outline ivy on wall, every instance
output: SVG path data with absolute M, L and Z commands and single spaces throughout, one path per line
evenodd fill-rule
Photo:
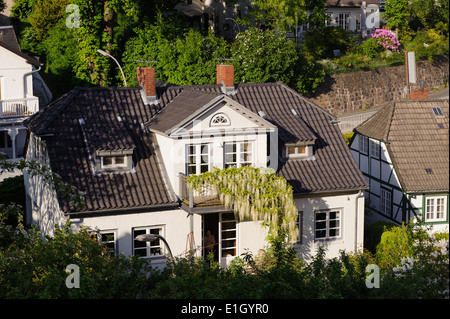
M 276 175 L 273 169 L 264 169 L 249 167 L 241 167 L 239 168 L 231 168 L 221 169 L 215 168 L 210 172 L 206 172 L 199 175 L 192 175 L 187 178 L 188 185 L 196 191 L 200 192 L 209 187 L 219 196 L 221 201 L 227 209 L 233 208 L 236 216 L 242 221 L 247 220 L 258 221 L 262 221 L 265 226 L 269 227 L 269 236 L 275 238 L 282 234 L 286 233 L 290 242 L 298 239 L 297 218 L 298 212 L 293 199 L 293 190 L 291 185 L 282 177 Z

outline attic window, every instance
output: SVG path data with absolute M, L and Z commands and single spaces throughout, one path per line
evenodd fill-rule
M 100 150 L 96 152 L 96 164 L 95 164 L 97 172 L 104 172 L 108 173 L 129 171 L 133 169 L 133 160 L 132 158 L 133 150 L 116 150 L 112 151 Z
M 283 157 L 286 159 L 300 159 L 311 158 L 313 155 L 313 146 L 312 144 L 296 143 L 287 143 L 284 148 Z
M 122 155 L 123 156 L 105 156 L 101 157 L 102 161 L 102 164 L 101 162 L 102 169 L 107 168 L 126 167 L 127 165 L 126 161 L 127 161 L 126 157 Z
M 225 114 L 221 113 L 214 115 L 210 122 L 210 126 L 228 126 L 231 124 L 229 119 Z

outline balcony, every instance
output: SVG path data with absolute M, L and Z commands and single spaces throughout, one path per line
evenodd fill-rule
M 32 97 L 16 99 L 8 99 L 0 100 L 0 118 L 10 118 L 19 117 L 30 116 L 39 111 L 39 102 L 38 97 Z
M 205 186 L 201 191 L 192 190 L 189 186 L 186 181 L 187 176 L 181 173 L 179 175 L 179 187 L 180 185 L 179 195 L 182 201 L 182 207 L 187 211 L 191 213 L 224 211 L 230 211 L 224 208 L 217 193 L 210 187 Z

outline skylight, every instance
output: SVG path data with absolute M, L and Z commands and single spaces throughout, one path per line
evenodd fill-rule
M 444 114 L 441 108 L 439 107 L 433 107 L 432 110 L 434 115 L 437 116 L 444 116 Z

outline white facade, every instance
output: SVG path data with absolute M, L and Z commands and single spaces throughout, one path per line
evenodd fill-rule
M 25 143 L 27 132 L 22 123 L 25 118 L 35 113 L 39 110 L 39 101 L 37 97 L 33 96 L 33 81 L 32 76 L 34 67 L 23 57 L 1 46 L 0 47 L 0 153 L 9 160 L 16 160 L 23 157 Z M 0 175 L 0 180 L 17 175 L 21 174 L 20 170 Z
M 158 234 L 164 236 L 174 257 L 183 257 L 190 249 L 195 249 L 195 256 L 202 256 L 208 252 L 208 229 L 215 238 L 213 253 L 222 266 L 226 266 L 236 256 L 249 252 L 256 256 L 268 246 L 266 228 L 262 226 L 260 221 L 236 221 L 233 213 L 218 205 L 201 210 L 177 208 L 92 212 L 81 212 L 70 217 L 72 228 L 86 226 L 100 231 L 103 240 L 126 256 L 137 255 L 147 257 L 157 266 L 164 266 L 169 251 L 161 241 L 140 243 L 132 239 L 141 234 Z M 248 165 L 261 168 L 278 167 L 278 129 L 262 117 L 252 112 L 225 96 L 215 99 L 194 116 L 168 133 L 151 131 L 159 154 L 160 164 L 166 173 L 167 182 L 182 201 L 183 191 L 180 177 L 189 173 L 199 173 L 202 169 L 210 170 L 214 167 L 223 168 L 228 164 L 238 166 Z M 301 257 L 308 260 L 314 255 L 320 245 L 327 247 L 327 257 L 337 257 L 342 249 L 350 252 L 363 249 L 364 197 L 359 191 L 341 192 L 298 196 L 294 197 L 299 213 L 298 223 L 300 239 L 294 246 Z M 25 173 L 29 220 L 38 224 L 45 235 L 53 235 L 54 225 L 64 226 L 70 216 L 60 211 L 55 191 L 39 176 L 31 177 Z M 27 160 L 35 159 L 44 166 L 49 164 L 45 143 L 31 132 Z M 233 155 L 227 153 L 236 145 Z M 198 156 L 196 160 L 189 161 L 194 155 Z M 313 160 L 300 158 L 290 160 Z M 197 153 L 190 154 L 195 149 Z
M 366 199 L 366 220 L 368 224 L 381 220 L 393 222 L 398 224 L 407 223 L 411 221 L 421 221 L 425 226 L 430 226 L 433 231 L 448 231 L 449 193 L 434 193 L 408 194 L 404 191 L 396 173 L 395 168 L 389 155 L 385 142 L 363 136 L 356 133 L 350 145 L 351 152 L 357 164 L 370 185 L 370 189 L 365 193 Z M 439 209 L 439 214 L 432 213 Z

